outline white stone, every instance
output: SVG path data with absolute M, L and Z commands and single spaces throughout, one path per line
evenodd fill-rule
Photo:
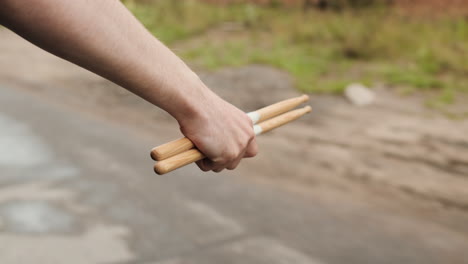
M 370 89 L 363 85 L 358 83 L 355 83 L 348 85 L 345 90 L 345 95 L 350 102 L 355 105 L 359 106 L 363 106 L 371 104 L 375 101 L 375 96 L 374 92 L 370 90 Z

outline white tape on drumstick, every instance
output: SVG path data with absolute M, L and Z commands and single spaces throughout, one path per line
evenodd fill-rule
M 252 121 L 254 125 L 255 124 L 259 121 L 261 117 L 259 113 L 256 111 L 251 112 L 247 113 L 247 114 Z
M 253 112 L 246 113 L 252 121 L 253 125 L 254 124 L 253 128 L 254 130 L 255 135 L 257 135 L 261 134 L 263 129 L 259 125 L 255 125 L 259 120 L 260 120 L 261 116 L 257 111 L 253 111 Z
M 263 131 L 262 127 L 258 125 L 254 125 L 254 127 L 253 127 L 255 135 L 260 135 Z

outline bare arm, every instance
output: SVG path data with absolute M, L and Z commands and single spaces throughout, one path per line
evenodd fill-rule
M 148 32 L 118 0 L 4 0 L 0 6 L 0 22 L 4 25 L 38 46 L 56 55 L 83 67 L 114 82 L 138 95 L 157 106 L 161 107 L 178 120 L 182 131 L 209 158 L 199 163 L 200 169 L 219 171 L 225 168 L 234 169 L 243 157 L 255 156 L 257 149 L 250 120 L 243 112 L 221 99 L 205 86 L 195 73 L 171 51 Z

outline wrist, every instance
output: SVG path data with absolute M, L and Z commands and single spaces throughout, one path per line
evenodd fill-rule
M 181 126 L 190 122 L 197 122 L 197 121 L 209 119 L 209 113 L 215 101 L 220 99 L 217 95 L 208 88 L 197 76 L 195 81 L 189 84 L 187 83 L 184 85 L 187 89 L 180 90 L 180 100 L 173 104 L 174 109 L 169 112 L 178 122 Z

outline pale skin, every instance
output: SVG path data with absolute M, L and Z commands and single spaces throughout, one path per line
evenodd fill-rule
M 258 152 L 251 121 L 244 112 L 220 98 L 206 86 L 190 68 L 168 48 L 149 33 L 123 5 L 120 1 L 114 0 L 3 0 L 0 6 L 0 23 L 41 48 L 91 71 L 125 88 L 166 111 L 178 121 L 182 133 L 194 142 L 198 149 L 205 154 L 208 158 L 197 163 L 201 170 L 219 172 L 225 169 L 235 169 L 243 158 L 255 156 Z

